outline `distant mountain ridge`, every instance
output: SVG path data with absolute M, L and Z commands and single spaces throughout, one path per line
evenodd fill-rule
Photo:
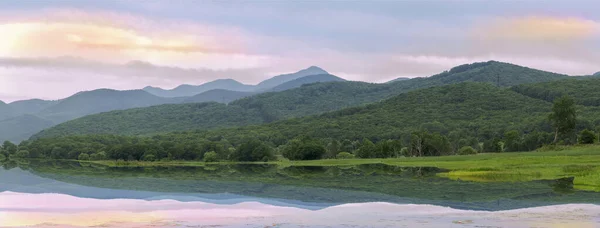
M 569 78 L 568 76 L 495 61 L 462 65 L 445 72 L 433 76 L 380 84 L 346 81 L 334 81 L 311 84 L 279 92 L 273 92 L 258 94 L 233 101 L 226 106 L 213 106 L 209 109 L 203 109 L 203 112 L 210 110 L 220 113 L 229 113 L 216 115 L 204 113 L 199 113 L 186 104 L 178 104 L 111 112 L 88 116 L 72 121 L 67 122 L 39 133 L 35 137 L 53 137 L 62 135 L 83 134 L 154 134 L 158 132 L 175 131 L 182 131 L 252 125 L 324 113 L 363 105 L 380 101 L 408 92 L 425 88 L 468 82 L 476 82 L 492 84 L 493 86 L 508 87 L 521 84 L 552 81 Z
M 147 86 L 146 90 L 131 90 L 123 91 L 108 89 L 101 89 L 79 92 L 69 97 L 60 100 L 50 101 L 36 99 L 13 102 L 9 104 L 0 102 L 0 141 L 9 139 L 17 142 L 23 140 L 45 128 L 84 116 L 111 111 L 145 107 L 168 104 L 215 102 L 226 103 L 263 92 L 268 92 L 268 90 L 247 92 L 221 89 L 212 89 L 193 96 L 171 97 L 163 97 L 155 95 L 147 91 L 155 89 Z M 306 76 L 296 77 L 320 71 L 313 67 L 302 71 L 298 73 L 279 76 L 278 81 L 285 81 L 296 78 L 279 90 L 290 89 L 301 86 L 305 83 L 323 82 L 331 80 L 341 80 L 340 78 L 330 75 L 312 77 Z M 231 88 L 244 89 L 249 87 L 231 79 L 220 79 L 199 87 L 203 89 L 231 85 Z M 186 85 L 177 87 L 185 92 L 195 91 L 198 87 Z M 32 120 L 24 129 L 14 129 L 25 122 L 21 120 Z M 302 77 L 309 77 L 303 81 Z
M 226 90 L 240 92 L 261 92 L 269 90 L 284 83 L 304 77 L 312 75 L 329 74 L 324 70 L 315 66 L 310 67 L 294 73 L 279 75 L 265 80 L 256 85 L 247 85 L 239 82 L 233 79 L 219 79 L 199 85 L 186 85 L 188 84 L 181 85 L 173 89 L 167 90 L 155 87 L 148 86 L 142 89 L 154 95 L 162 97 L 188 97 L 193 96 L 212 90 Z
M 320 74 L 316 75 L 311 75 L 295 79 L 276 86 L 269 90 L 271 92 L 276 92 L 283 91 L 299 87 L 304 85 L 321 82 L 337 82 L 346 81 L 346 80 L 336 76 L 328 74 Z

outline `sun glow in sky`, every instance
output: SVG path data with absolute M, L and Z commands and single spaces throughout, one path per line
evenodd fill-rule
M 312 65 L 317 65 L 332 73 L 350 80 L 381 82 L 400 77 L 430 76 L 460 64 L 493 59 L 550 71 L 575 75 L 592 74 L 600 70 L 600 17 L 596 11 L 600 3 L 594 0 L 577 0 L 573 1 L 549 0 L 542 3 L 535 1 L 429 1 L 384 1 L 375 3 L 364 1 L 339 2 L 331 1 L 286 1 L 280 2 L 192 1 L 184 0 L 172 2 L 158 1 L 50 1 L 41 2 L 0 1 L 0 100 L 8 101 L 25 98 L 58 99 L 82 90 L 106 87 L 118 89 L 137 89 L 148 85 L 169 88 L 182 84 L 199 84 L 220 78 L 232 78 L 241 82 L 253 84 L 282 72 L 293 72 Z M 43 91 L 31 83 L 47 81 Z

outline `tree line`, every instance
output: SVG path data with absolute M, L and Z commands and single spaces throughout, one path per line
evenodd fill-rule
M 153 161 L 178 160 L 200 160 L 209 162 L 222 161 L 273 161 L 281 157 L 291 160 L 313 160 L 318 159 L 420 157 L 429 156 L 464 155 L 486 152 L 500 152 L 529 151 L 551 144 L 591 144 L 597 142 L 598 133 L 591 129 L 585 129 L 577 134 L 577 108 L 573 99 L 567 95 L 554 100 L 551 113 L 547 120 L 553 131 L 534 131 L 525 134 L 516 130 L 510 130 L 491 137 L 477 137 L 470 134 L 467 129 L 456 129 L 444 134 L 435 130 L 439 123 L 431 122 L 421 129 L 393 138 L 386 138 L 375 140 L 369 138 L 355 139 L 316 138 L 306 134 L 286 140 L 279 138 L 262 139 L 256 136 L 246 135 L 236 138 L 229 138 L 222 135 L 208 135 L 201 132 L 178 132 L 147 137 L 106 135 L 87 135 L 46 138 L 23 142 L 18 145 L 5 141 L 0 148 L 0 161 L 9 158 L 46 158 L 55 159 Z

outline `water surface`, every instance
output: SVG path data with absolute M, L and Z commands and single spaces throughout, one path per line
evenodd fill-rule
M 309 225 L 314 226 L 336 226 L 351 225 L 378 226 L 419 224 L 434 227 L 490 225 L 496 223 L 501 226 L 535 224 L 556 222 L 582 227 L 599 222 L 600 193 L 575 190 L 569 182 L 553 180 L 522 182 L 474 182 L 448 179 L 437 175 L 447 171 L 429 167 L 399 167 L 383 165 L 370 165 L 327 167 L 284 167 L 273 165 L 213 165 L 201 167 L 116 168 L 75 162 L 30 161 L 4 163 L 0 173 L 0 216 L 0 226 L 18 226 L 52 224 L 83 226 L 107 225 L 114 226 L 158 226 L 224 225 L 253 227 L 273 223 L 283 226 Z M 92 221 L 85 217 L 98 218 Z

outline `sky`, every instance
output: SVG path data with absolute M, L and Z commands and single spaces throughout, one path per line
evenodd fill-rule
M 315 65 L 345 79 L 375 82 L 384 82 L 395 78 L 430 76 L 461 64 L 491 60 L 501 61 L 571 75 L 587 75 L 600 71 L 600 0 L 411 0 L 285 1 L 266 0 L 226 1 L 197 1 L 193 0 L 145 1 L 80 0 L 6 1 L 0 2 L 0 100 L 7 102 L 29 98 L 60 99 L 80 91 L 107 88 L 126 90 L 154 86 L 170 89 L 181 84 L 200 84 L 220 78 L 231 78 L 247 84 L 254 84 L 278 74 L 294 72 Z

